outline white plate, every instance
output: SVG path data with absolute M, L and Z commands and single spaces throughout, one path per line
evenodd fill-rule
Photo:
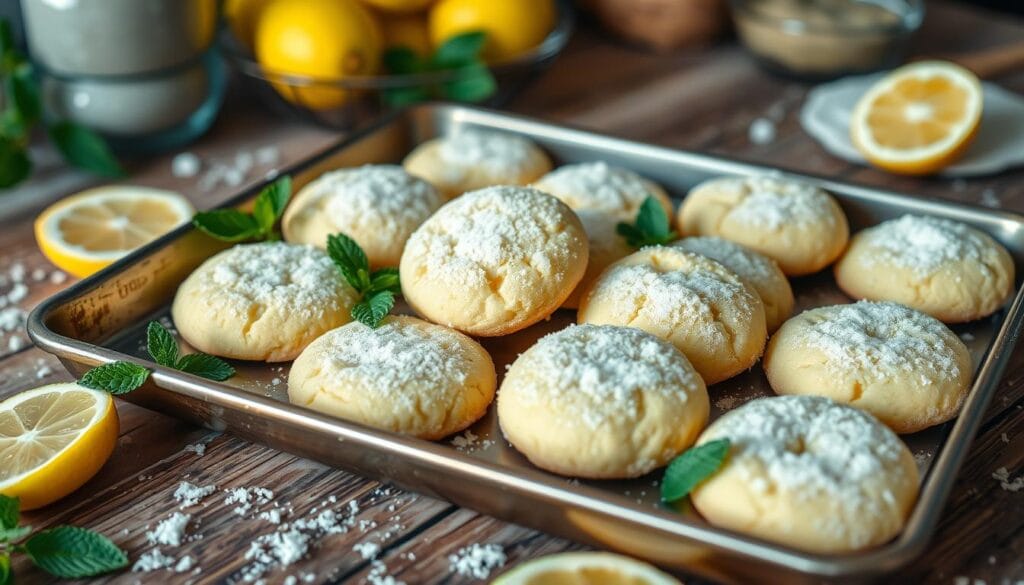
M 961 159 L 939 173 L 944 176 L 963 177 L 993 174 L 1024 163 L 1024 98 L 995 84 L 983 82 L 984 106 L 981 124 L 976 139 Z M 849 121 L 856 102 L 883 73 L 845 78 L 815 87 L 808 94 L 800 115 L 801 123 L 805 131 L 817 140 L 833 155 L 854 163 L 867 164 L 852 142 L 849 135 Z

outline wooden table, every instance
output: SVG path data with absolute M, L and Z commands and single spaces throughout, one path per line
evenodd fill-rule
M 68 522 L 104 531 L 136 558 L 150 548 L 144 532 L 177 509 L 171 495 L 181 480 L 220 487 L 265 486 L 300 515 L 332 495 L 341 503 L 354 498 L 360 506 L 359 518 L 378 527 L 325 537 L 309 557 L 267 577 L 268 582 L 282 582 L 287 575 L 313 575 L 313 582 L 364 582 L 372 567 L 352 546 L 371 538 L 386 542 L 379 557 L 391 575 L 409 584 L 480 582 L 451 572 L 447 556 L 472 543 L 500 543 L 508 557 L 506 568 L 527 559 L 580 546 L 435 500 L 398 491 L 313 462 L 190 425 L 120 402 L 121 436 L 116 453 L 98 475 L 70 498 L 25 516 L 36 527 Z M 846 163 L 828 155 L 800 129 L 796 116 L 808 87 L 765 75 L 735 44 L 726 43 L 710 50 L 654 55 L 609 42 L 586 25 L 551 71 L 509 105 L 514 111 L 658 144 L 703 151 L 920 194 L 1024 211 L 1024 170 L 971 181 L 901 178 Z M 1024 351 L 1018 349 L 955 488 L 931 548 L 892 582 L 915 582 L 1013 584 L 1024 580 L 1024 494 L 1003 489 L 992 473 L 1003 466 L 1016 478 L 1024 469 Z M 238 574 L 251 540 L 274 529 L 264 521 L 237 517 L 219 494 L 195 512 L 190 533 L 204 536 L 172 551 L 175 556 L 191 555 L 202 569 L 200 573 L 120 573 L 100 580 L 123 583 L 154 580 L 220 582 Z M 280 149 L 282 166 L 338 139 L 330 132 L 281 120 L 236 95 L 211 132 L 191 148 L 206 161 L 232 159 L 238 151 L 271 144 Z M 918 47 L 924 53 L 977 49 L 1024 38 L 1024 21 L 932 1 Z M 0 332 L 0 398 L 42 384 L 70 379 L 54 358 L 28 345 L 19 349 L 9 339 L 24 333 Z M 198 207 L 211 207 L 237 189 L 222 185 L 204 192 L 195 179 L 175 179 L 170 172 L 170 155 L 134 163 L 132 181 L 189 193 Z M 0 232 L 0 274 L 7 274 L 15 263 L 47 275 L 53 270 L 35 248 L 29 216 L 6 221 Z M 751 122 L 760 116 L 775 120 L 779 132 L 770 144 L 753 144 L 748 135 Z M 29 295 L 18 304 L 26 310 L 65 284 L 29 278 Z M 20 560 L 14 565 L 20 583 L 46 582 L 45 576 Z M 1006 87 L 1024 93 L 1024 73 L 999 79 Z M 206 445 L 202 457 L 184 447 L 198 443 Z M 257 181 L 263 169 L 247 178 Z

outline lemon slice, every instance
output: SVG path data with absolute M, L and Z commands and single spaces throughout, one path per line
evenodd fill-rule
M 557 554 L 544 557 L 525 563 L 499 577 L 491 585 L 681 585 L 678 580 L 656 569 L 652 566 L 627 557 L 609 553 L 582 552 Z
M 938 61 L 925 61 L 911 64 L 897 69 L 874 84 L 855 106 L 851 122 L 851 139 L 868 161 L 881 168 L 901 174 L 928 174 L 940 170 L 954 161 L 964 152 L 974 138 L 981 120 L 983 97 L 980 81 L 973 73 L 955 64 Z
M 44 386 L 15 395 L 0 403 L 0 494 L 21 498 L 21 508 L 27 510 L 47 505 L 77 490 L 100 469 L 112 453 L 119 434 L 119 422 L 112 398 L 106 393 L 89 389 L 74 383 L 65 383 Z
M 35 221 L 35 235 L 41 251 L 56 266 L 77 277 L 85 277 L 107 266 L 137 248 L 152 241 L 191 219 L 195 209 L 186 199 L 177 193 L 138 186 L 111 185 L 88 190 L 61 200 L 43 211 Z

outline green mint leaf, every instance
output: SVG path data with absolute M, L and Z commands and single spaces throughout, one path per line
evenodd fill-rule
M 16 528 L 19 522 L 20 506 L 20 500 L 16 497 L 12 497 L 0 494 L 0 530 L 10 530 Z
M 175 366 L 178 370 L 212 380 L 217 381 L 224 381 L 231 377 L 235 374 L 235 370 L 230 364 L 219 358 L 211 355 L 200 353 L 195 353 L 182 356 Z
M 7 529 L 0 529 L 0 543 L 7 542 L 14 542 L 22 538 L 30 533 L 32 529 L 31 526 L 23 526 Z
M 444 96 L 453 101 L 472 103 L 482 102 L 493 95 L 497 90 L 497 82 L 488 67 L 482 63 L 476 63 L 465 66 L 460 70 L 458 79 L 444 84 L 443 90 Z
M 382 56 L 383 63 L 387 71 L 392 74 L 400 75 L 417 73 L 424 70 L 424 64 L 418 55 L 411 48 L 403 46 L 399 46 L 388 49 L 384 52 Z
M 616 233 L 624 238 L 629 246 L 636 248 L 639 248 L 643 246 L 645 242 L 644 234 L 633 225 L 623 222 L 621 222 L 616 225 Z
M 691 490 L 719 469 L 729 452 L 730 444 L 729 439 L 717 439 L 689 449 L 674 459 L 665 470 L 661 485 L 661 500 L 668 503 L 676 501 L 687 496 Z
M 21 182 L 31 174 L 32 164 L 28 157 L 26 149 L 13 139 L 0 136 L 0 189 L 9 188 Z
M 128 563 L 128 557 L 121 549 L 103 535 L 81 528 L 63 525 L 35 534 L 24 543 L 24 551 L 35 565 L 54 576 L 67 579 L 77 579 L 95 576 L 125 567 Z
M 463 33 L 450 38 L 438 47 L 431 58 L 431 65 L 436 69 L 450 69 L 472 64 L 477 61 L 487 41 L 487 33 L 480 31 Z
M 353 239 L 342 233 L 327 236 L 327 252 L 334 263 L 339 269 L 346 280 L 357 292 L 361 293 L 365 292 L 370 288 L 369 265 L 367 258 L 363 250 Z
M 261 235 L 261 227 L 253 216 L 233 209 L 221 209 L 196 213 L 192 220 L 193 225 L 200 230 L 217 239 L 229 242 L 236 242 L 255 238 Z
M 174 367 L 178 360 L 179 350 L 177 342 L 167 329 L 162 326 L 158 321 L 152 321 L 148 324 L 147 331 L 147 346 L 148 352 L 155 361 L 159 364 L 168 367 Z
M 373 272 L 370 278 L 370 283 L 369 292 L 374 292 L 387 290 L 395 294 L 401 294 L 399 271 L 397 268 L 388 267 L 377 270 Z
M 389 106 L 397 108 L 430 100 L 432 95 L 423 87 L 406 87 L 404 88 L 385 88 L 381 94 L 383 102 Z
M 31 67 L 27 62 L 20 65 L 4 79 L 5 94 L 8 100 L 8 107 L 16 110 L 22 124 L 26 127 L 36 123 L 41 116 L 42 108 L 39 92 Z
M 116 361 L 93 368 L 86 372 L 79 381 L 80 384 L 91 389 L 102 390 L 114 395 L 122 395 L 141 387 L 148 377 L 150 372 L 141 366 L 130 362 Z
M 10 564 L 10 558 L 9 553 L 3 551 L 0 555 L 0 585 L 10 585 L 12 582 L 12 574 Z
M 616 231 L 619 235 L 624 237 L 629 245 L 636 248 L 641 248 L 647 246 L 668 244 L 676 238 L 677 234 L 670 229 L 669 219 L 662 205 L 653 196 L 648 196 L 641 205 L 634 224 L 622 223 L 617 224 Z
M 358 303 L 352 308 L 351 315 L 354 319 L 372 328 L 376 328 L 380 322 L 390 311 L 393 307 L 395 302 L 394 294 L 390 291 L 385 290 L 368 294 Z
M 14 44 L 11 26 L 7 19 L 0 19 L 0 57 L 5 56 L 10 52 L 14 51 Z
M 262 190 L 258 195 L 255 201 L 253 215 L 263 233 L 271 232 L 277 220 L 283 213 L 291 194 L 291 176 L 283 176 Z
M 115 178 L 124 176 L 124 172 L 106 143 L 99 135 L 83 126 L 67 121 L 61 121 L 49 127 L 48 132 L 51 140 L 60 152 L 66 161 L 73 165 L 102 176 Z

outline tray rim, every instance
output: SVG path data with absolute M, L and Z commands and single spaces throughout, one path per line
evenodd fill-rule
M 300 421 L 337 436 L 338 440 L 353 441 L 403 457 L 410 457 L 544 496 L 673 537 L 689 539 L 730 554 L 736 554 L 812 576 L 829 578 L 866 576 L 896 570 L 918 557 L 933 535 L 953 485 L 999 383 L 1024 324 L 1024 286 L 1018 290 L 983 357 L 962 410 L 949 431 L 936 458 L 922 482 L 920 494 L 903 531 L 896 538 L 874 549 L 847 555 L 812 554 L 706 524 L 697 524 L 667 510 L 655 510 L 627 501 L 607 502 L 610 492 L 583 484 L 570 486 L 568 479 L 532 469 L 516 469 L 476 458 L 438 443 L 373 429 L 168 368 L 150 361 L 62 335 L 46 326 L 46 319 L 60 306 L 90 292 L 135 263 L 194 229 L 187 223 L 94 274 L 40 302 L 27 317 L 28 335 L 39 348 L 60 358 L 89 366 L 120 360 L 136 362 L 152 371 L 151 378 L 158 389 L 227 408 L 257 408 L 284 421 Z M 569 125 L 479 107 L 432 102 L 408 107 L 388 114 L 332 144 L 225 200 L 217 208 L 234 207 L 246 202 L 278 176 L 298 173 L 400 120 L 421 113 L 447 116 L 450 120 L 501 128 L 500 120 L 543 134 L 545 129 L 570 134 L 570 138 L 700 160 L 705 164 L 711 161 L 749 172 L 782 172 L 790 176 L 810 178 L 827 190 L 838 188 L 840 196 L 890 202 L 893 198 L 922 212 L 954 210 L 977 219 L 1010 221 L 1024 230 L 1024 215 L 944 199 L 922 200 L 905 193 L 838 181 L 819 175 L 753 163 L 731 157 L 707 154 L 625 139 Z

